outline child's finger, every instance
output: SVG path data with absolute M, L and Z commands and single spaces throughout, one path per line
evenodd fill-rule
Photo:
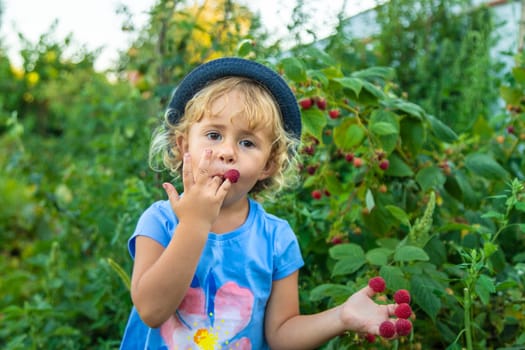
M 387 304 L 389 305 L 384 305 L 386 306 L 388 311 L 387 312 L 390 317 L 396 316 L 395 314 L 396 304 Z
M 211 164 L 211 160 L 212 152 L 210 149 L 205 149 L 203 155 L 199 161 L 197 172 L 197 176 L 196 181 L 202 180 L 207 182 L 210 176 L 209 173 L 209 169 Z
M 172 203 L 179 200 L 179 195 L 177 191 L 174 186 L 170 183 L 163 183 L 163 185 L 162 185 L 171 203 Z
M 365 294 L 370 298 L 371 298 L 378 293 L 374 291 L 371 287 L 367 286 L 365 286 L 358 292 L 361 292 Z
M 182 174 L 183 185 L 185 189 L 188 189 L 194 182 L 192 164 L 191 157 L 189 153 L 185 153 L 183 157 Z

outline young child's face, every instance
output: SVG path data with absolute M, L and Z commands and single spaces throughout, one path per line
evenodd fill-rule
M 240 173 L 240 177 L 237 183 L 233 184 L 231 192 L 240 195 L 247 194 L 257 182 L 271 176 L 274 169 L 269 161 L 272 145 L 272 139 L 271 128 L 261 123 L 255 127 L 250 126 L 247 119 L 243 114 L 243 97 L 237 90 L 233 90 L 215 100 L 211 106 L 210 113 L 206 115 L 199 121 L 191 125 L 186 138 L 179 144 L 183 152 L 190 152 L 194 172 L 196 171 L 200 160 L 206 149 L 210 149 L 212 153 L 212 160 L 209 171 L 210 176 L 222 176 L 228 169 L 237 169 Z

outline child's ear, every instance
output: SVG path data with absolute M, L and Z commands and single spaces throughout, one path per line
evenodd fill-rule
M 176 144 L 179 150 L 181 155 L 187 152 L 188 148 L 188 144 L 185 136 L 181 134 L 176 137 Z

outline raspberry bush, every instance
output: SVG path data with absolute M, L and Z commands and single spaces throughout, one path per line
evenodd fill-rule
M 303 282 L 312 286 L 311 293 L 302 296 L 322 307 L 339 303 L 375 275 L 380 275 L 391 289 L 408 291 L 417 323 L 411 342 L 440 347 L 444 344 L 469 343 L 458 334 L 481 333 L 471 328 L 472 311 L 487 312 L 488 300 L 497 300 L 494 265 L 503 268 L 504 244 L 488 232 L 507 231 L 510 223 L 518 231 L 524 227 L 514 224 L 523 211 L 523 189 L 514 190 L 509 196 L 509 187 L 517 173 L 494 151 L 506 144 L 478 138 L 476 127 L 472 132 L 459 134 L 396 91 L 394 70 L 384 67 L 375 67 L 346 73 L 321 52 L 310 48 L 301 58 L 285 58 L 277 66 L 293 84 L 299 100 L 313 101 L 302 112 L 305 132 L 301 151 L 303 156 L 302 173 L 304 183 L 298 196 L 282 197 L 302 203 L 292 211 L 292 225 L 297 228 L 302 248 L 309 263 L 305 268 Z M 464 271 L 462 257 L 469 256 L 474 252 L 481 252 L 476 261 L 482 264 L 479 270 Z M 510 214 L 505 222 L 500 219 L 501 206 L 486 199 L 494 193 L 511 203 L 503 213 Z M 500 321 L 491 318 L 486 321 L 488 327 L 499 326 L 502 332 L 513 332 Z M 516 125 L 523 122 L 508 108 L 503 113 Z M 516 127 L 511 134 L 505 129 L 506 136 L 519 145 Z M 493 125 L 496 136 L 498 127 L 505 128 L 510 122 Z M 320 109 L 314 101 L 321 98 L 327 101 Z M 511 284 L 502 284 L 502 291 L 512 292 Z M 466 303 L 463 290 L 466 286 L 471 292 Z M 329 110 L 341 111 L 336 119 L 330 116 Z M 509 266 L 515 274 L 521 269 L 518 264 Z M 284 205 L 288 218 L 292 207 Z M 514 332 L 511 337 L 518 338 L 519 333 Z M 312 191 L 319 194 L 312 199 Z M 461 281 L 472 281 L 465 286 Z M 353 343 L 351 336 L 346 342 Z M 329 259 L 325 264 L 327 250 Z

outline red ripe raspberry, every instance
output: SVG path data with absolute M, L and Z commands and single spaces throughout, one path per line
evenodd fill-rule
M 322 110 L 325 110 L 327 105 L 327 103 L 326 99 L 322 98 L 318 98 L 316 101 L 317 107 Z
M 376 292 L 382 292 L 385 290 L 386 286 L 386 284 L 383 278 L 379 276 L 377 276 L 370 279 L 368 284 L 370 288 Z
M 385 170 L 387 170 L 388 169 L 390 164 L 389 163 L 388 159 L 383 159 L 385 160 L 382 160 L 379 164 L 380 169 Z
M 311 194 L 312 198 L 317 200 L 321 199 L 322 195 L 322 192 L 319 190 L 313 190 Z
M 375 335 L 373 334 L 369 334 L 369 333 L 365 335 L 365 337 L 366 341 L 370 343 L 374 343 L 376 339 Z
M 388 320 L 381 323 L 379 328 L 379 332 L 382 337 L 387 338 L 391 338 L 395 335 L 396 331 L 396 327 L 394 323 Z
M 318 167 L 314 166 L 311 165 L 307 167 L 307 170 L 308 174 L 312 175 L 315 174 L 315 173 L 317 169 L 317 168 Z
M 240 174 L 238 170 L 234 169 L 228 169 L 224 174 L 224 178 L 229 180 L 232 183 L 236 183 L 238 180 L 240 176 Z
M 307 109 L 311 108 L 314 102 L 312 98 L 304 98 L 299 101 L 300 106 L 301 104 L 302 109 Z
M 331 119 L 336 119 L 340 116 L 340 112 L 339 109 L 332 109 L 329 111 L 329 115 Z
M 404 289 L 400 289 L 395 292 L 393 297 L 395 302 L 398 304 L 406 303 L 409 304 L 411 300 L 411 297 L 409 291 Z
M 343 236 L 341 235 L 337 235 L 335 236 L 331 239 L 331 243 L 334 245 L 340 244 L 343 243 Z
M 409 304 L 405 303 L 402 303 L 397 306 L 395 310 L 395 315 L 399 318 L 403 319 L 407 319 L 411 316 L 412 312 L 412 310 Z
M 412 329 L 412 324 L 410 320 L 404 319 L 397 319 L 395 325 L 396 331 L 398 335 L 403 336 L 409 335 Z

